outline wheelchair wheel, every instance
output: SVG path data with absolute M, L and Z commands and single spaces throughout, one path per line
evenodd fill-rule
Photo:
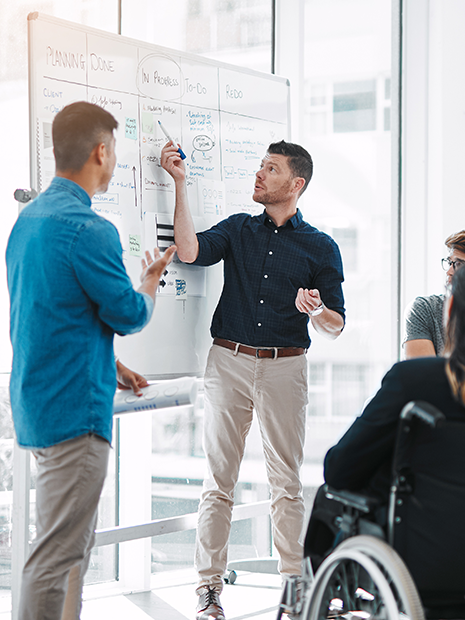
M 409 572 L 399 555 L 383 541 L 371 536 L 356 536 L 345 541 L 340 545 L 324 560 L 316 574 L 312 588 L 304 605 L 302 620 L 342 619 L 347 620 L 424 620 L 424 614 L 420 598 Z

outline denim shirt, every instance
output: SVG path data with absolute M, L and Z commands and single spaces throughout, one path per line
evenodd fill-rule
M 318 289 L 325 306 L 345 317 L 342 283 L 344 279 L 342 261 L 338 246 L 331 237 L 305 222 L 299 209 L 284 225 L 277 227 L 264 210 L 261 215 L 235 214 L 208 230 L 197 234 L 199 245 L 199 255 L 194 264 L 206 266 L 224 260 L 224 287 L 212 320 L 210 335 L 256 347 L 309 347 L 308 315 L 297 310 L 295 300 L 299 288 Z
M 113 352 L 114 333 L 124 335 L 140 331 L 150 320 L 154 305 L 150 296 L 135 291 L 123 265 L 121 244 L 117 230 L 112 224 L 92 211 L 90 197 L 80 186 L 67 179 L 55 177 L 47 190 L 21 212 L 11 232 L 6 253 L 8 284 L 10 296 L 10 335 L 13 348 L 13 361 L 10 385 L 10 398 L 18 445 L 31 448 L 43 448 L 89 433 L 94 433 L 111 442 L 112 430 L 113 397 L 116 389 L 116 370 Z

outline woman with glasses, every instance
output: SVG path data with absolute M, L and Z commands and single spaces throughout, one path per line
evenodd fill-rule
M 406 359 L 431 356 L 441 355 L 444 348 L 443 314 L 444 294 L 418 297 L 409 305 L 406 311 L 405 326 L 405 335 L 403 346 Z M 445 244 L 449 251 L 449 256 L 442 259 L 442 265 L 447 277 L 446 285 L 450 284 L 452 277 L 458 267 L 465 263 L 465 230 L 451 235 L 446 239 Z

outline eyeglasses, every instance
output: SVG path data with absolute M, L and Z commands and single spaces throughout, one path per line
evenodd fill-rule
M 454 261 L 449 258 L 443 258 L 441 261 L 442 264 L 442 268 L 446 271 L 447 271 L 452 267 L 454 271 L 455 271 L 464 264 L 465 264 L 465 261 L 460 260 L 458 259 Z

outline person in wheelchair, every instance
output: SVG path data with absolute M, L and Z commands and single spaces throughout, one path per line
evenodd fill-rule
M 446 338 L 445 356 L 413 359 L 396 363 L 383 379 L 381 388 L 337 444 L 327 452 L 324 463 L 325 487 L 320 488 L 316 498 L 305 541 L 305 555 L 311 558 L 314 570 L 345 536 L 361 533 L 356 523 L 359 519 L 366 526 L 371 518 L 374 534 L 388 538 L 408 567 L 429 617 L 465 617 L 465 528 L 463 524 L 465 508 L 465 268 L 461 267 L 455 272 L 444 307 Z M 444 423 L 433 429 L 416 418 L 402 428 L 397 439 L 400 413 L 410 401 L 424 401 L 443 412 Z M 364 509 L 344 508 L 344 500 L 342 504 L 332 501 L 328 488 L 366 494 Z M 392 531 L 387 537 L 389 496 L 391 488 L 397 491 L 392 507 Z M 347 509 L 352 519 L 353 532 L 342 532 Z M 433 611 L 441 607 L 439 615 Z M 393 474 L 398 477 L 393 484 Z

